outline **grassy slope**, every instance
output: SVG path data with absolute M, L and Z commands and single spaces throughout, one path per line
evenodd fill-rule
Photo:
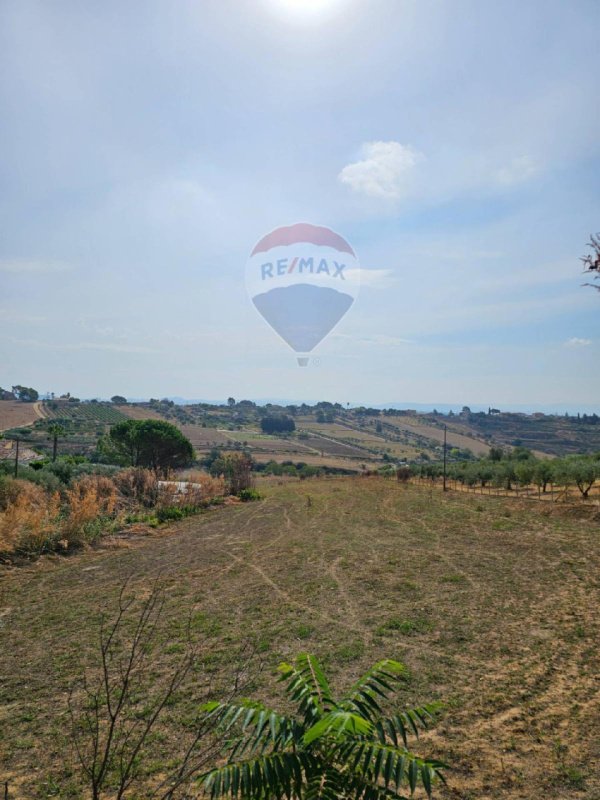
M 251 633 L 260 643 L 267 667 L 306 649 L 324 658 L 337 684 L 346 685 L 377 657 L 390 656 L 407 661 L 414 674 L 401 699 L 412 702 L 441 697 L 449 706 L 436 734 L 418 747 L 451 761 L 450 788 L 436 790 L 439 798 L 599 798 L 600 749 L 598 670 L 600 544 L 597 519 L 510 501 L 404 487 L 384 480 L 355 478 L 273 484 L 266 489 L 266 501 L 224 508 L 184 522 L 165 533 L 118 542 L 99 550 L 6 572 L 0 578 L 0 763 L 7 764 L 13 787 L 25 796 L 49 796 L 47 777 L 50 773 L 62 796 L 76 796 L 76 779 L 62 769 L 65 693 L 81 664 L 94 650 L 99 610 L 112 604 L 121 582 L 132 573 L 132 586 L 143 594 L 151 576 L 162 570 L 169 596 L 162 632 L 166 644 L 192 607 L 204 631 L 208 625 L 220 642 L 207 661 L 211 671 L 222 672 L 240 641 Z M 259 678 L 256 692 L 267 700 L 278 690 L 268 669 Z M 159 671 L 172 657 L 165 649 L 155 667 Z M 171 713 L 188 711 L 184 697 Z M 179 735 L 174 722 L 169 737 Z

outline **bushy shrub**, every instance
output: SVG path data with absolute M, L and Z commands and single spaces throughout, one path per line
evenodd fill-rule
M 52 493 L 60 491 L 63 485 L 58 477 L 53 472 L 46 469 L 41 470 L 24 476 L 28 481 L 32 482 L 46 490 L 48 492 Z
M 78 544 L 95 539 L 102 532 L 107 518 L 111 516 L 115 510 L 117 502 L 117 494 L 114 482 L 109 478 L 101 476 L 89 475 L 74 482 L 72 487 L 65 492 L 67 504 L 67 510 L 61 522 L 62 537 L 72 544 Z
M 5 511 L 9 506 L 15 502 L 26 481 L 15 479 L 5 474 L 0 474 L 0 511 Z
M 69 484 L 73 475 L 73 465 L 66 461 L 61 460 L 50 464 L 46 467 L 47 471 L 53 474 L 65 485 Z
M 127 469 L 121 470 L 115 474 L 113 480 L 119 492 L 125 497 L 130 498 L 135 501 L 146 507 L 152 507 L 156 505 L 158 499 L 159 489 L 159 484 L 156 472 L 139 467 L 132 467 Z
M 256 501 L 261 499 L 261 495 L 257 489 L 253 488 L 247 488 L 241 490 L 238 494 L 239 499 L 244 502 Z
M 0 548 L 13 550 L 27 555 L 55 549 L 57 541 L 61 538 L 57 522 L 60 509 L 60 499 L 58 493 L 49 494 L 40 487 L 28 481 L 13 480 L 13 484 L 8 490 L 17 494 L 11 499 L 0 519 Z
M 169 521 L 175 521 L 184 518 L 186 515 L 183 509 L 176 506 L 168 506 L 157 509 L 156 516 L 159 522 L 163 523 Z

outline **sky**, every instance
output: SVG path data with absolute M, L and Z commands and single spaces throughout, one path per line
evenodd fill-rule
M 508 0 L 167 0 L 83 2 L 76 0 L 0 0 L 0 386 L 19 384 L 83 397 L 279 398 L 374 404 L 400 402 L 599 409 L 600 293 L 586 287 L 579 260 L 592 233 L 600 230 L 600 148 L 596 54 L 600 7 L 596 1 Z M 270 230 L 300 221 L 330 227 L 351 243 L 361 265 L 361 291 L 347 314 L 299 368 L 294 351 L 259 316 L 246 291 L 245 268 L 255 243 Z

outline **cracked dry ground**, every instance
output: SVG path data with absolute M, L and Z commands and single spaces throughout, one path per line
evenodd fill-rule
M 348 478 L 265 484 L 263 501 L 217 509 L 147 536 L 124 535 L 69 558 L 44 558 L 35 564 L 4 570 L 0 577 L 0 778 L 9 780 L 14 797 L 81 796 L 81 783 L 70 753 L 65 716 L 67 689 L 96 652 L 99 613 L 113 610 L 118 589 L 129 575 L 131 590 L 142 595 L 159 572 L 168 594 L 155 666 L 157 676 L 167 670 L 178 649 L 171 645 L 183 620 L 194 614 L 207 641 L 204 667 L 218 683 L 242 641 L 254 640 L 265 666 L 254 681 L 252 694 L 275 704 L 282 701 L 272 668 L 304 650 L 322 657 L 336 686 L 345 687 L 376 659 L 392 656 L 410 665 L 411 679 L 399 695 L 402 705 L 441 699 L 447 705 L 438 726 L 414 747 L 451 763 L 447 786 L 434 790 L 439 798 L 600 798 L 600 526 L 597 508 L 547 508 L 547 504 L 439 492 L 375 478 Z M 189 714 L 189 697 L 181 696 L 166 717 L 159 750 L 167 761 L 176 752 L 181 720 Z

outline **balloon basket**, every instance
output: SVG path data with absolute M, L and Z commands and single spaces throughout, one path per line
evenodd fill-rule
M 309 362 L 309 357 L 307 356 L 298 356 L 297 358 L 297 362 L 300 367 L 307 367 Z

